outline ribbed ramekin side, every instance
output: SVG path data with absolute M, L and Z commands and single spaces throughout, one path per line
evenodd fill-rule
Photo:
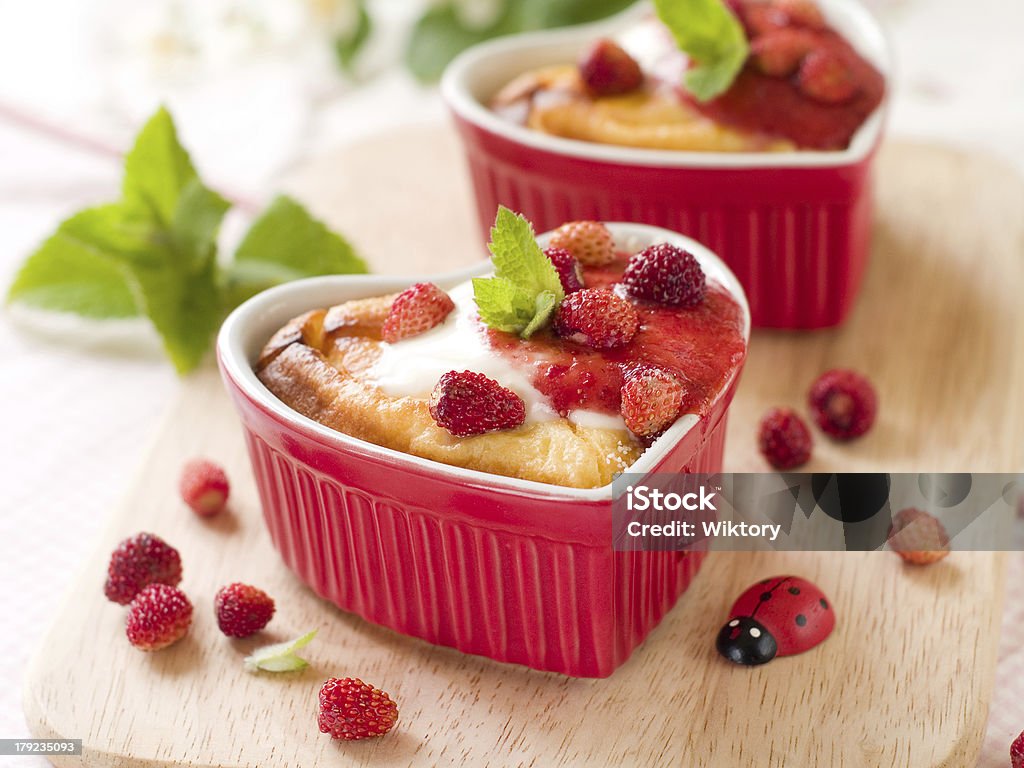
M 303 465 L 250 432 L 247 437 L 269 533 L 286 564 L 320 596 L 373 622 L 425 640 L 496 659 L 576 676 L 606 676 L 614 670 L 621 655 L 616 648 L 612 604 L 611 548 L 594 547 L 473 526 L 426 510 L 385 500 L 364 489 L 350 488 Z
M 636 222 L 659 226 L 694 238 L 718 253 L 736 274 L 747 293 L 754 326 L 801 329 L 835 326 L 844 320 L 855 300 L 870 248 L 872 193 L 869 168 L 874 155 L 855 165 L 835 168 L 767 168 L 745 169 L 627 167 L 556 156 L 522 145 L 511 145 L 468 124 L 460 125 L 475 194 L 481 234 L 486 240 L 498 206 L 503 204 L 526 215 L 540 232 L 575 219 Z

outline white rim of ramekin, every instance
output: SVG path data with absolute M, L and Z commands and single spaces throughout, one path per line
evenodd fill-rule
M 860 53 L 877 66 L 887 80 L 887 90 L 882 102 L 859 129 L 847 149 L 840 151 L 801 150 L 782 152 L 705 152 L 648 149 L 595 143 L 553 136 L 516 124 L 497 115 L 480 99 L 492 96 L 500 86 L 535 66 L 574 61 L 581 50 L 600 34 L 612 34 L 624 24 L 624 18 L 635 18 L 635 13 L 623 14 L 609 21 L 575 27 L 518 34 L 478 44 L 459 55 L 445 70 L 441 83 L 441 92 L 450 109 L 459 117 L 491 133 L 540 151 L 604 163 L 647 167 L 747 169 L 756 168 L 826 168 L 855 164 L 866 158 L 880 141 L 888 106 L 891 83 L 891 54 L 884 32 L 872 14 L 858 0 L 818 0 L 830 23 L 853 43 Z M 473 84 L 488 80 L 487 94 L 479 93 Z
M 392 463 L 405 463 L 474 486 L 517 492 L 524 495 L 545 496 L 584 501 L 608 500 L 612 498 L 612 484 L 590 489 L 579 489 L 509 477 L 445 464 L 374 444 L 332 429 L 293 410 L 268 390 L 255 374 L 253 366 L 260 351 L 272 334 L 292 318 L 314 308 L 329 306 L 347 300 L 385 294 L 403 289 L 416 282 L 429 280 L 446 289 L 472 277 L 492 271 L 491 261 L 485 261 L 471 267 L 437 275 L 402 277 L 367 275 L 339 275 L 310 278 L 291 282 L 263 291 L 236 308 L 223 323 L 217 338 L 218 357 L 225 373 L 244 394 L 280 419 L 341 449 L 371 455 Z M 689 250 L 697 258 L 709 279 L 724 287 L 741 307 L 744 317 L 744 341 L 749 345 L 750 329 L 750 310 L 744 293 L 737 278 L 718 256 L 705 246 L 689 237 L 655 226 L 618 222 L 608 222 L 619 249 L 635 251 L 654 243 L 668 242 Z M 627 469 L 631 473 L 647 473 L 701 420 L 694 414 L 683 416 L 648 448 L 637 462 Z M 720 394 L 724 393 L 734 384 L 735 375 L 724 384 Z M 544 233 L 537 238 L 545 246 L 551 233 Z

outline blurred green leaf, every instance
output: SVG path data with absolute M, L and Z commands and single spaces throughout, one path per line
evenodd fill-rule
M 171 115 L 162 107 L 143 127 L 126 159 L 121 201 L 82 210 L 65 221 L 22 265 L 7 293 L 7 301 L 100 319 L 147 315 L 161 338 L 166 352 L 180 374 L 194 369 L 204 358 L 225 312 L 257 290 L 288 280 L 312 275 L 366 271 L 366 266 L 348 242 L 312 217 L 298 202 L 286 197 L 277 198 L 252 226 L 238 250 L 235 263 L 225 270 L 218 263 L 217 242 L 221 221 L 231 205 L 225 198 L 203 185 L 177 135 Z
M 422 82 L 431 82 L 438 79 L 449 62 L 459 53 L 471 46 L 492 38 L 525 31 L 574 25 L 602 19 L 628 8 L 636 0 L 505 0 L 492 24 L 476 27 L 468 24 L 452 2 L 433 6 L 419 19 L 413 30 L 406 49 L 406 66 Z
M 685 72 L 684 81 L 687 88 L 701 101 L 710 100 L 727 90 L 737 76 L 747 57 L 749 48 L 744 30 L 736 16 L 719 0 L 653 0 L 659 17 L 671 32 L 681 50 L 685 51 L 698 65 Z
M 134 145 L 125 158 L 125 172 L 122 187 L 123 204 L 126 213 L 130 218 L 154 219 L 163 226 L 169 225 L 181 194 L 191 181 L 198 177 L 188 154 L 180 143 L 172 117 L 165 107 L 161 107 L 149 120 L 138 134 Z
M 334 43 L 334 50 L 341 68 L 346 72 L 351 72 L 356 58 L 369 38 L 372 31 L 372 19 L 367 10 L 365 0 L 360 0 L 357 4 L 357 17 L 356 22 L 352 30 L 338 36 Z
M 7 301 L 52 311 L 69 312 L 96 319 L 135 317 L 139 311 L 128 268 L 119 254 L 110 235 L 111 222 L 119 215 L 118 206 L 111 205 L 83 210 L 61 224 L 55 233 L 27 258 L 19 270 L 7 294 Z

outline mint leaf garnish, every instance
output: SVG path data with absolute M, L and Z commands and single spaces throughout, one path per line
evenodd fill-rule
M 536 301 L 529 293 L 505 278 L 473 278 L 474 297 L 480 316 L 484 323 L 495 329 L 511 333 L 520 333 L 528 327 L 536 314 Z
M 477 278 L 473 280 L 474 296 L 481 318 L 488 326 L 527 338 L 546 324 L 554 310 L 564 297 L 564 291 L 554 266 L 537 243 L 531 224 L 523 217 L 502 206 L 498 211 L 489 246 L 495 268 L 495 276 L 491 278 Z
M 686 72 L 684 78 L 686 87 L 699 100 L 706 101 L 714 98 L 728 89 L 740 71 L 749 53 L 749 45 L 740 22 L 721 0 L 654 0 L 655 9 L 662 22 L 669 28 L 681 50 L 687 53 L 697 64 Z
M 302 669 L 308 666 L 308 662 L 297 655 L 297 652 L 309 644 L 316 635 L 318 630 L 313 630 L 296 639 L 259 648 L 249 656 L 244 659 L 245 668 L 252 672 L 259 670 L 274 672 L 294 671 Z
M 277 198 L 252 226 L 238 250 L 234 263 L 222 268 L 216 251 L 220 225 L 231 204 L 201 181 L 186 150 L 180 144 L 171 115 L 162 108 L 143 126 L 126 158 L 121 200 L 83 210 L 68 219 L 24 262 L 8 292 L 6 301 L 99 319 L 146 315 L 160 335 L 169 358 L 180 373 L 191 371 L 203 360 L 225 312 L 257 291 L 287 280 L 320 274 L 366 272 L 366 266 L 347 242 L 311 216 L 298 202 L 286 197 Z
M 544 291 L 536 296 L 535 303 L 535 311 L 533 317 L 522 332 L 523 338 L 528 338 L 534 333 L 547 324 L 551 316 L 559 301 L 553 293 L 549 291 Z

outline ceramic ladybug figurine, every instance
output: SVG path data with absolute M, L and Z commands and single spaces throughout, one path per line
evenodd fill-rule
M 823 642 L 831 633 L 835 624 L 835 616 L 831 605 L 819 588 L 807 580 L 793 576 L 780 576 L 764 580 L 746 590 L 736 601 L 732 607 L 729 620 L 718 634 L 716 645 L 718 651 L 729 660 L 744 665 L 756 665 L 766 663 L 776 657 L 802 653 Z

